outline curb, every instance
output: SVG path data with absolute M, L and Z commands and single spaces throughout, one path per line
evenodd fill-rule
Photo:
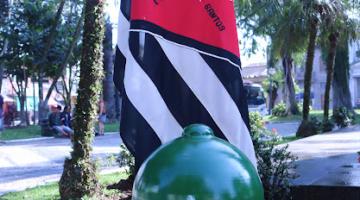
M 24 139 L 6 140 L 0 140 L 0 143 L 8 144 L 11 143 L 24 142 L 39 141 L 51 139 L 53 139 L 56 137 L 38 137 L 34 138 Z
M 13 188 L 11 189 L 0 191 L 0 198 L 1 200 L 1 196 L 7 194 L 5 193 L 14 192 L 18 192 L 22 191 L 36 187 L 48 184 L 55 182 L 57 182 L 60 180 L 61 174 L 51 174 L 53 175 L 48 175 L 37 177 L 29 178 L 15 181 L 4 184 L 4 185 L 9 184 L 18 184 L 24 182 L 30 182 L 34 183 L 30 186 L 30 184 L 26 184 L 16 188 L 16 189 Z M 104 175 L 119 172 L 124 172 L 125 170 L 125 168 L 113 167 L 109 167 L 111 168 L 107 168 L 99 169 L 99 174 Z M 1 182 L 0 184 L 1 186 Z
M 301 123 L 301 121 L 298 121 L 294 120 L 292 121 L 276 121 L 272 122 L 270 121 L 266 121 L 265 125 L 266 124 L 290 124 Z
M 22 139 L 8 140 L 0 140 L 0 144 L 8 144 L 22 142 L 27 142 L 38 141 L 54 139 L 57 137 L 37 137 L 35 138 Z M 120 133 L 118 132 L 106 132 L 105 134 L 107 135 L 118 134 Z

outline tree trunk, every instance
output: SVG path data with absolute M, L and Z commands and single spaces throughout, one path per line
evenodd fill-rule
M 39 98 L 38 109 L 38 123 L 41 124 L 41 121 L 47 118 L 46 109 L 47 105 L 47 103 L 43 101 L 43 79 L 42 75 L 39 74 L 38 79 L 38 87 L 39 89 L 38 94 Z
M 25 78 L 24 83 L 25 84 L 24 91 L 23 91 L 25 102 L 24 100 L 25 106 L 25 120 L 26 126 L 29 126 L 30 124 L 28 109 L 27 104 L 27 94 L 28 80 L 27 76 L 25 72 L 25 69 L 24 72 L 24 78 L 25 76 L 24 80 Z
M 63 74 L 64 70 L 65 70 L 67 65 L 69 61 L 73 51 L 80 36 L 81 32 L 81 28 L 82 22 L 84 18 L 84 13 L 83 13 L 77 24 L 76 30 L 72 39 L 72 41 L 69 48 L 67 50 L 64 61 L 63 61 L 59 67 L 59 70 L 57 75 L 55 76 L 57 77 L 53 77 L 53 81 L 49 88 L 44 100 L 47 106 L 47 103 L 51 95 L 51 94 L 55 87 L 58 80 Z
M 74 131 L 73 150 L 71 153 L 71 158 L 65 160 L 63 173 L 59 184 L 59 188 L 61 199 L 79 199 L 87 196 L 91 198 L 97 195 L 100 191 L 100 187 L 96 175 L 96 169 L 95 165 L 90 159 L 91 145 L 94 135 L 94 125 L 97 114 L 99 95 L 101 91 L 101 79 L 103 78 L 102 53 L 102 44 L 104 37 L 104 18 L 103 10 L 105 1 L 99 0 L 89 0 L 85 2 L 85 20 L 84 25 L 82 54 L 80 68 L 80 78 L 77 101 L 75 109 L 74 124 Z
M 345 41 L 338 45 L 336 53 L 334 69 L 334 78 L 332 86 L 333 86 L 333 110 L 335 110 L 342 107 L 346 107 L 348 110 L 353 112 L 353 108 L 351 100 L 351 95 L 349 85 L 349 49 L 348 44 L 346 39 Z
M 12 3 L 8 1 L 10 0 L 1 0 L 0 3 L 0 26 L 4 23 L 9 16 L 9 10 L 10 6 L 9 3 Z M 8 41 L 4 40 L 6 41 L 3 41 L 3 45 L 1 50 L 0 51 L 0 57 L 1 57 L 6 53 L 8 44 Z M 2 81 L 3 77 L 4 67 L 2 63 L 0 63 L 0 94 L 2 90 Z
M 47 102 L 44 102 L 43 95 L 43 83 L 44 73 L 43 64 L 46 60 L 51 46 L 56 34 L 56 29 L 58 25 L 61 20 L 61 15 L 64 8 L 65 2 L 65 0 L 61 0 L 55 18 L 54 22 L 51 28 L 45 45 L 44 50 L 42 57 L 42 60 L 35 64 L 35 70 L 38 66 L 38 74 L 39 94 L 39 104 L 38 108 L 39 116 L 39 122 L 44 119 L 47 118 Z
M 271 110 L 274 108 L 276 99 L 277 99 L 278 95 L 278 89 L 277 87 L 273 87 L 271 91 L 271 98 L 269 104 Z
M 66 67 L 68 62 L 77 43 L 81 33 L 81 27 L 84 16 L 84 14 L 83 13 L 77 24 L 76 30 L 73 37 L 72 43 L 71 43 L 69 48 L 66 53 L 64 61 L 61 63 L 59 73 L 56 77 L 53 77 L 53 81 L 50 86 L 44 100 L 43 95 L 42 79 L 40 75 L 39 76 L 39 123 L 41 123 L 41 120 L 47 118 L 48 106 L 48 101 L 51 95 L 51 94 L 55 87 L 58 80 L 61 76 Z
M 115 106 L 115 96 L 114 98 L 115 91 L 113 79 L 113 58 L 112 37 L 112 27 L 111 23 L 107 20 L 106 24 L 104 44 L 104 67 L 105 77 L 103 81 L 103 98 L 105 105 L 105 107 L 107 118 L 111 122 L 115 120 L 116 119 Z
M 25 104 L 25 97 L 22 93 L 19 97 L 20 109 L 20 126 L 26 126 L 26 119 Z
M 303 108 L 303 121 L 307 121 L 309 117 L 309 112 L 311 97 L 311 86 L 312 78 L 313 64 L 315 48 L 316 41 L 317 27 L 318 23 L 317 20 L 312 20 L 310 25 L 309 34 L 309 42 L 307 50 L 307 55 L 305 68 L 304 81 L 304 87 Z
M 331 33 L 328 38 L 330 46 L 329 47 L 329 51 L 327 59 L 327 74 L 325 90 L 324 99 L 324 111 L 323 120 L 324 124 L 328 122 L 329 118 L 329 112 L 330 96 L 330 92 L 332 80 L 333 78 L 335 61 L 336 49 L 337 43 L 338 33 Z
M 25 91 L 26 92 L 25 88 L 23 86 L 23 81 L 19 80 L 18 76 L 16 82 L 18 90 L 16 91 L 15 89 L 15 91 L 18 96 L 20 107 L 20 126 L 26 126 L 26 114 L 25 109 L 26 95 Z
M 287 107 L 287 113 L 290 114 L 296 115 L 300 113 L 299 112 L 297 104 L 295 97 L 295 90 L 293 76 L 293 61 L 292 57 L 288 54 L 286 53 L 282 58 L 282 66 L 283 66 L 285 82 L 284 81 L 285 93 L 285 99 L 284 97 Z
M 296 136 L 301 137 L 305 137 L 317 134 L 317 128 L 315 124 L 310 121 L 309 120 L 309 109 L 311 97 L 311 85 L 312 77 L 313 65 L 314 57 L 317 32 L 318 21 L 316 19 L 312 19 L 310 23 L 309 34 L 309 41 L 307 49 L 307 55 L 305 67 L 304 82 L 304 87 L 303 108 L 303 119 L 296 133 Z

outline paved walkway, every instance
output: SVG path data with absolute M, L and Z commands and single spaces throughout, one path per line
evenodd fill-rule
M 289 143 L 289 150 L 298 157 L 297 167 L 296 172 L 301 176 L 293 181 L 293 185 L 325 185 L 348 186 L 353 186 L 360 187 L 360 167 L 357 160 L 357 152 L 360 151 L 360 126 L 356 126 L 341 130 L 340 130 L 327 134 L 322 134 L 306 138 Z
M 59 180 L 62 171 L 64 159 L 70 156 L 71 146 L 70 140 L 66 138 L 62 139 L 58 138 L 46 138 L 44 139 L 24 140 L 0 144 L 0 195 L 10 191 L 17 191 L 21 190 L 51 181 Z M 117 169 L 118 167 L 108 161 L 108 156 L 119 153 L 121 140 L 119 134 L 114 133 L 103 136 L 96 137 L 94 141 L 94 146 L 92 155 L 94 159 L 101 160 L 102 168 L 109 170 Z
M 356 152 L 360 150 L 360 125 L 345 129 L 328 134 L 317 135 L 289 143 L 289 150 L 299 158 L 297 172 L 301 176 L 293 181 L 294 185 L 342 185 L 360 186 L 360 167 L 357 163 L 357 156 Z M 70 155 L 71 148 L 69 139 L 47 138 L 48 139 L 18 141 L 4 144 L 0 144 L 0 195 L 10 191 L 17 191 L 48 182 L 59 180 L 62 170 L 64 158 Z M 102 167 L 106 168 L 107 157 L 112 154 L 117 154 L 120 150 L 119 146 L 121 142 L 119 134 L 108 134 L 104 136 L 96 137 L 94 144 L 93 158 L 104 160 L 105 165 Z M 293 127 L 297 124 L 275 124 L 281 127 L 278 131 L 284 134 L 289 127 Z M 111 169 L 117 169 L 116 166 Z

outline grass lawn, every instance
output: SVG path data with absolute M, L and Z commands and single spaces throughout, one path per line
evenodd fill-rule
M 288 143 L 302 138 L 295 136 L 289 136 L 287 137 L 283 137 L 281 141 L 277 142 L 277 145 Z
M 0 135 L 0 140 L 8 140 L 21 139 L 25 139 L 32 138 L 41 137 L 41 131 L 40 126 L 34 125 L 26 127 L 18 128 L 20 127 L 14 128 L 9 128 L 4 130 Z
M 273 122 L 279 122 L 296 121 L 301 121 L 302 119 L 302 115 L 293 115 L 284 117 L 280 117 L 269 115 L 268 115 L 264 117 L 265 122 L 266 121 Z M 310 113 L 310 117 L 315 117 L 322 121 L 323 115 L 323 111 L 321 110 L 311 110 Z M 331 109 L 329 114 L 330 116 L 332 115 L 332 111 Z
M 55 182 L 54 183 L 50 183 L 45 185 L 25 190 L 26 191 L 14 192 L 8 193 L 0 197 L 1 200 L 17 200 L 21 199 L 38 200 L 51 200 L 60 199 L 60 197 L 58 189 L 58 184 L 59 183 Z M 106 186 L 117 182 L 121 179 L 123 179 L 127 177 L 127 175 L 123 172 L 121 172 L 110 174 L 104 175 L 100 175 L 100 182 L 102 186 L 106 187 Z M 104 189 L 104 193 L 107 194 L 111 194 L 116 192 L 118 191 L 112 190 L 108 190 Z
M 105 124 L 104 131 L 107 132 L 119 132 L 119 124 L 120 126 L 119 122 L 114 122 L 116 123 Z
M 0 140 L 5 140 L 24 139 L 41 137 L 41 131 L 40 126 L 34 125 L 32 125 L 27 127 L 22 127 L 10 128 L 6 129 L 1 133 L 0 134 Z M 119 130 L 119 124 L 118 122 L 114 122 L 116 123 L 105 124 L 105 132 L 118 132 Z
M 265 121 L 274 122 L 280 122 L 297 121 L 301 121 L 302 119 L 302 115 L 294 115 L 283 117 L 279 117 L 268 115 L 263 117 Z M 323 117 L 323 110 L 311 110 L 310 113 L 310 117 L 315 117 L 322 121 Z M 360 109 L 355 109 L 355 113 L 357 114 L 355 117 L 354 124 L 360 124 Z M 329 111 L 329 115 L 331 118 L 332 114 L 332 110 Z

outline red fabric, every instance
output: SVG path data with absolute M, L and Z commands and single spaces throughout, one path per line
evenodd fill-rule
M 233 0 L 132 0 L 131 17 L 132 20 L 145 20 L 157 25 L 169 31 L 195 40 L 203 43 L 209 45 L 224 49 L 239 57 L 239 47 L 236 26 Z

